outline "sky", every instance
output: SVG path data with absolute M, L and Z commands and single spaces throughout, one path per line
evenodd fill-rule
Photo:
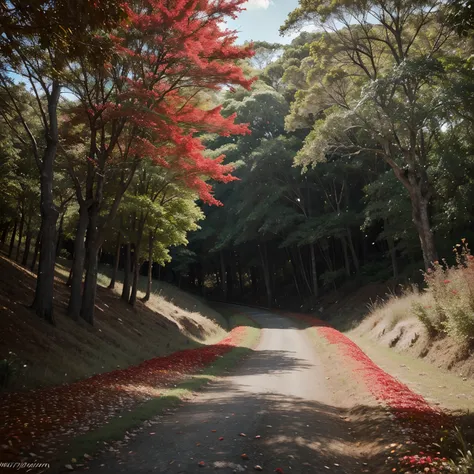
M 298 0 L 249 0 L 245 6 L 247 10 L 241 13 L 237 19 L 227 21 L 228 28 L 239 31 L 239 43 L 252 40 L 285 43 L 289 43 L 296 35 L 294 34 L 281 37 L 279 33 L 279 28 L 285 21 L 289 13 L 298 6 Z

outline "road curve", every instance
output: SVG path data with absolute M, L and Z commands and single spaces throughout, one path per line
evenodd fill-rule
M 259 345 L 246 360 L 227 375 L 210 384 L 191 401 L 169 416 L 160 416 L 151 436 L 146 430 L 117 455 L 109 455 L 93 462 L 88 471 L 96 474 L 139 473 L 193 473 L 211 471 L 224 472 L 254 472 L 256 466 L 260 466 L 264 472 L 274 472 L 278 467 L 285 473 L 319 474 L 328 472 L 349 474 L 356 473 L 354 456 L 348 448 L 347 430 L 340 416 L 341 412 L 332 403 L 331 394 L 326 385 L 326 378 L 331 368 L 323 367 L 318 354 L 318 349 L 302 330 L 289 319 L 263 310 L 238 308 L 254 318 L 263 327 Z M 248 456 L 248 460 L 241 459 L 244 453 Z M 203 460 L 204 468 L 198 465 Z

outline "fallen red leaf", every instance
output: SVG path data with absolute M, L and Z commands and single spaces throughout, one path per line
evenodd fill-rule
M 24 452 L 34 451 L 39 443 L 56 448 L 65 440 L 103 425 L 109 421 L 111 414 L 129 410 L 137 404 L 157 396 L 164 387 L 174 384 L 185 375 L 193 373 L 224 355 L 240 344 L 247 332 L 247 328 L 242 326 L 232 330 L 229 335 L 217 344 L 175 352 L 167 356 L 150 359 L 138 365 L 106 373 L 99 374 L 71 384 L 22 392 L 7 392 L 0 394 L 0 417 L 2 421 L 0 428 L 0 437 L 13 449 L 20 447 Z

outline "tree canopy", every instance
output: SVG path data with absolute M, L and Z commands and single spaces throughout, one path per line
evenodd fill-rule
M 37 314 L 52 322 L 52 289 L 56 253 L 66 252 L 71 259 L 69 315 L 93 323 L 98 267 L 105 262 L 113 262 L 113 288 L 120 268 L 124 270 L 122 298 L 131 305 L 136 304 L 140 272 L 149 276 L 145 300 L 150 296 L 152 279 L 161 266 L 160 276 L 211 298 L 267 304 L 315 307 L 323 294 L 369 281 L 417 279 L 420 267 L 430 268 L 459 239 L 469 236 L 473 212 L 473 123 L 472 22 L 468 3 L 421 1 L 326 2 L 302 0 L 281 28 L 283 34 L 311 24 L 314 31 L 301 33 L 288 44 L 260 42 L 238 46 L 236 33 L 224 28 L 225 19 L 239 14 L 245 1 L 150 0 L 125 4 L 109 2 L 34 2 L 27 12 L 19 2 L 1 3 L 0 24 L 6 33 L 0 38 L 0 141 L 1 193 L 0 237 L 11 257 L 35 270 L 39 259 L 37 299 L 34 305 Z

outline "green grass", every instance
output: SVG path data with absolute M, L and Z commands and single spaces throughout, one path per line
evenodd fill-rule
M 235 314 L 225 310 L 223 315 L 228 319 L 231 327 L 244 326 L 248 327 L 247 335 L 241 346 L 235 348 L 222 357 L 218 358 L 215 362 L 178 384 L 175 388 L 164 390 L 161 396 L 140 404 L 130 411 L 123 412 L 120 417 L 115 417 L 102 427 L 77 437 L 69 445 L 66 452 L 59 456 L 58 465 L 70 464 L 73 458 L 81 462 L 85 453 L 92 455 L 107 442 L 122 440 L 126 431 L 139 427 L 143 422 L 161 413 L 165 410 L 179 405 L 183 399 L 189 398 L 195 392 L 235 365 L 246 356 L 250 355 L 259 338 L 260 330 L 258 326 L 254 321 L 243 315 Z

